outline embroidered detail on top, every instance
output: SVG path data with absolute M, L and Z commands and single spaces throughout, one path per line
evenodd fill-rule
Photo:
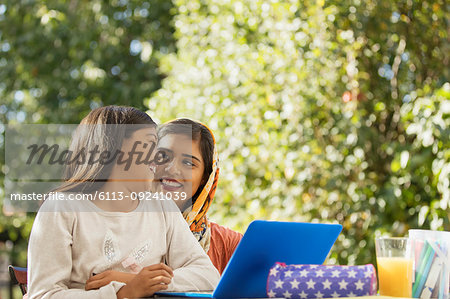
M 141 263 L 149 251 L 150 244 L 147 241 L 141 248 L 133 250 L 133 251 L 131 254 L 134 258 L 137 263 Z
M 142 270 L 143 267 L 141 265 L 144 259 L 147 255 L 149 253 L 150 247 L 150 243 L 148 242 L 143 245 L 143 246 L 135 248 L 130 254 L 127 258 L 122 261 L 122 266 L 127 269 L 128 269 L 133 273 L 137 273 Z
M 126 258 L 123 262 L 122 260 L 122 266 L 127 269 L 128 268 L 131 272 L 136 274 L 140 272 L 141 271 L 143 267 L 139 264 L 136 262 L 135 258 L 131 256 L 131 257 Z
M 103 253 L 105 257 L 109 263 L 112 263 L 118 260 L 120 255 L 120 250 L 117 244 L 117 241 L 114 236 L 110 230 L 107 230 L 104 241 L 103 246 Z

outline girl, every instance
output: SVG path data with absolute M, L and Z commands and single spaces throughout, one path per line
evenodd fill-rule
M 156 125 L 148 115 L 131 107 L 108 106 L 93 110 L 81 123 L 74 135 L 70 149 L 75 153 L 98 153 L 96 158 L 73 161 L 67 166 L 65 183 L 55 191 L 61 193 L 57 196 L 49 196 L 37 214 L 31 233 L 28 252 L 29 298 L 124 298 L 150 296 L 161 290 L 213 290 L 219 279 L 219 274 L 190 231 L 174 203 L 166 200 L 150 200 L 146 193 L 154 176 L 148 161 L 142 163 L 142 153 L 146 153 L 157 142 Z M 112 281 L 94 290 L 89 290 L 85 282 L 98 273 L 104 274 L 106 270 L 136 274 L 126 283 Z M 89 200 L 79 200 L 80 194 L 85 195 Z

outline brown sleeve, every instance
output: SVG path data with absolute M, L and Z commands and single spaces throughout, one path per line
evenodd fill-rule
M 212 262 L 221 275 L 229 260 L 233 254 L 243 235 L 239 233 L 225 227 L 219 225 L 215 223 L 211 222 L 211 239 L 210 248 L 208 254 Z

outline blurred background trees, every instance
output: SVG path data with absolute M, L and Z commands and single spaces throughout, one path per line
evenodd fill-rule
M 158 70 L 159 58 L 175 50 L 172 24 L 172 2 L 163 0 L 141 1 L 80 1 L 76 0 L 26 1 L 7 0 L 0 3 L 0 123 L 6 124 L 19 123 L 61 123 L 76 124 L 92 109 L 103 105 L 118 104 L 134 106 L 145 111 L 143 99 L 159 88 L 163 76 Z M 35 214 L 25 215 L 7 215 L 0 213 L 0 252 L 12 255 L 10 263 L 25 266 L 27 242 Z M 0 134 L 0 164 L 4 165 L 4 134 Z M 0 197 L 3 202 L 3 172 L 0 176 Z M 7 270 L 1 263 L 0 273 Z
M 177 51 L 161 59 L 161 70 L 169 76 L 162 81 L 162 87 L 145 103 L 164 121 L 182 115 L 204 120 L 216 132 L 222 166 L 220 187 L 217 193 L 213 217 L 236 228 L 243 228 L 255 218 L 338 222 L 344 225 L 344 231 L 335 247 L 331 262 L 352 264 L 374 262 L 374 237 L 381 234 L 406 235 L 409 228 L 449 229 L 449 99 L 448 12 L 444 2 L 401 1 L 394 4 L 388 1 L 287 1 L 279 2 L 229 1 L 175 1 L 177 11 L 174 20 Z
M 149 110 L 150 115 L 161 122 L 177 117 L 193 117 L 206 123 L 215 131 L 220 155 L 221 178 L 211 216 L 215 220 L 243 232 L 250 221 L 257 218 L 320 222 L 337 222 L 344 225 L 344 230 L 335 246 L 330 262 L 345 264 L 374 263 L 374 237 L 381 234 L 406 235 L 408 228 L 450 229 L 450 197 L 449 193 L 450 155 L 449 129 L 450 97 L 449 70 L 449 8 L 445 1 L 402 0 L 395 2 L 382 0 L 310 1 L 189 0 L 159 1 L 56 1 L 8 1 L 0 6 L 0 110 L 2 123 L 77 123 L 90 109 L 107 104 L 130 105 Z M 0 222 L 0 242 L 13 241 L 14 262 L 25 263 L 25 248 L 34 215 L 2 215 Z

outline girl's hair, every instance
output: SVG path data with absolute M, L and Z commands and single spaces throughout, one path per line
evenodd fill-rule
M 200 150 L 204 164 L 205 165 L 201 183 L 196 193 L 193 197 L 193 203 L 201 191 L 206 183 L 212 171 L 213 167 L 214 139 L 209 129 L 201 123 L 188 119 L 184 118 L 180 118 L 169 122 L 159 127 L 158 132 L 158 139 L 160 139 L 167 135 L 174 134 L 179 134 L 191 137 L 193 141 L 199 141 Z
M 79 154 L 86 154 L 95 151 L 99 153 L 109 152 L 113 157 L 122 147 L 123 140 L 130 137 L 135 131 L 145 128 L 156 128 L 156 124 L 149 115 L 133 107 L 115 106 L 106 106 L 92 110 L 81 122 L 72 136 L 72 141 L 69 149 L 75 156 Z M 65 182 L 53 191 L 90 192 L 97 190 L 106 182 L 117 159 L 117 155 L 107 163 L 88 163 L 88 161 L 68 163 L 65 169 L 64 178 Z

